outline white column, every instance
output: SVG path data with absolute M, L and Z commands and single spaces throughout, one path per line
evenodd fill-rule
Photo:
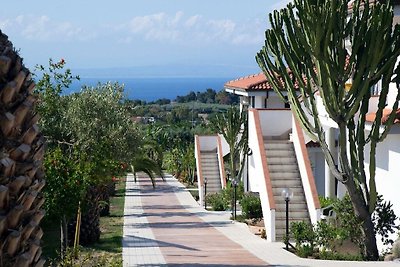
M 335 179 L 326 161 L 325 162 L 325 197 L 335 198 Z M 325 132 L 325 136 L 328 147 L 332 154 L 335 155 L 335 153 L 332 153 L 336 150 L 335 143 L 335 133 L 334 128 L 328 128 Z

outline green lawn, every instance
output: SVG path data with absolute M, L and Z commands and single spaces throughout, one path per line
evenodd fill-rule
M 122 242 L 124 215 L 125 189 L 125 179 L 121 179 L 116 185 L 116 195 L 110 199 L 110 216 L 100 218 L 100 222 L 101 234 L 100 241 L 89 247 L 80 247 L 80 253 L 79 260 L 65 260 L 68 264 L 62 266 L 104 266 L 117 267 L 122 266 Z M 43 225 L 44 235 L 42 239 L 43 243 L 43 254 L 47 259 L 57 259 L 60 246 L 60 235 L 59 224 L 48 222 Z M 50 264 L 51 260 L 47 262 L 47 266 L 54 266 L 54 261 Z

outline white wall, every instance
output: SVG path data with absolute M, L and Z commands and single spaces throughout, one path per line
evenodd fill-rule
M 263 167 L 263 161 L 265 161 L 261 154 L 264 149 L 264 145 L 259 143 L 264 141 L 258 139 L 263 137 L 258 135 L 256 129 L 260 122 L 256 121 L 255 111 L 249 111 L 248 121 L 249 137 L 248 135 L 249 143 L 249 147 L 253 152 L 249 159 L 249 189 L 254 192 L 259 192 L 262 208 L 265 227 L 267 234 L 267 241 L 271 242 L 275 242 L 275 207 L 271 207 L 268 196 L 264 170 L 266 171 Z
M 199 140 L 200 150 L 203 151 L 210 151 L 216 149 L 217 149 L 217 136 L 215 135 L 213 136 L 199 136 Z
M 282 134 L 286 132 L 291 129 L 292 123 L 292 114 L 291 110 L 287 109 L 288 110 L 259 110 L 260 120 L 262 132 L 263 136 L 277 136 Z
M 376 155 L 376 185 L 378 194 L 382 194 L 385 201 L 390 201 L 393 205 L 393 209 L 396 215 L 400 218 L 400 196 L 399 198 L 400 189 L 400 133 L 399 135 L 400 126 L 394 126 L 391 132 L 383 142 L 378 144 Z M 365 155 L 366 163 L 369 163 L 369 147 L 366 147 L 366 151 Z M 379 237 L 377 241 L 379 249 L 384 249 Z M 395 240 L 396 238 L 396 234 L 394 234 L 390 237 Z M 366 169 L 368 172 L 369 164 L 366 164 Z M 399 219 L 397 223 L 400 223 Z
M 249 182 L 248 180 L 249 191 L 256 192 L 260 192 L 262 184 L 263 172 L 261 162 L 262 160 L 259 153 L 257 153 L 259 150 L 259 146 L 255 129 L 255 123 L 253 113 L 249 111 L 248 128 L 248 145 L 253 153 L 249 157 L 248 167 L 249 175 Z
M 289 110 L 272 110 L 264 109 L 258 111 L 260 118 L 260 124 L 263 137 L 264 136 L 278 136 L 282 134 L 287 132 L 291 128 L 292 122 L 292 112 Z M 249 112 L 249 123 L 248 127 L 249 133 L 248 140 L 249 138 L 249 147 L 253 152 L 251 156 L 249 156 L 249 191 L 260 192 L 260 188 L 263 188 L 263 181 L 259 180 L 264 177 L 261 161 L 262 160 L 256 152 L 260 149 L 259 146 L 255 130 L 256 128 L 255 122 L 252 116 L 253 116 L 252 112 Z
M 224 156 L 230 153 L 230 149 L 228 144 L 222 134 L 218 134 L 221 140 L 222 151 L 222 155 Z

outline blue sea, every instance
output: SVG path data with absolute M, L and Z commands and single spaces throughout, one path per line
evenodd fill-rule
M 165 98 L 173 100 L 178 96 L 187 95 L 190 91 L 199 92 L 203 92 L 210 88 L 218 92 L 218 91 L 222 90 L 225 83 L 233 79 L 232 77 L 222 77 L 214 78 L 216 77 L 206 78 L 207 77 L 196 78 L 192 77 L 188 78 L 164 78 L 166 77 L 158 78 L 106 78 L 89 78 L 81 77 L 80 81 L 75 81 L 65 93 L 79 92 L 83 85 L 92 86 L 96 86 L 99 82 L 104 83 L 109 81 L 113 82 L 117 82 L 124 85 L 126 97 L 130 99 L 138 99 L 146 101 L 154 101 L 158 99 Z

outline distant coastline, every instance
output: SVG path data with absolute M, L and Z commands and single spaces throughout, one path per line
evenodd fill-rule
M 81 77 L 80 81 L 75 81 L 65 93 L 79 92 L 83 85 L 92 86 L 96 86 L 99 82 L 104 83 L 110 81 L 125 85 L 125 94 L 128 99 L 137 99 L 147 101 L 154 101 L 158 99 L 165 98 L 173 100 L 179 95 L 185 95 L 191 91 L 197 92 L 205 92 L 209 87 L 217 91 L 222 90 L 225 83 L 235 78 L 236 77 L 153 77 L 131 78 L 117 78 L 113 77 L 107 78 L 103 77 L 99 78 Z

